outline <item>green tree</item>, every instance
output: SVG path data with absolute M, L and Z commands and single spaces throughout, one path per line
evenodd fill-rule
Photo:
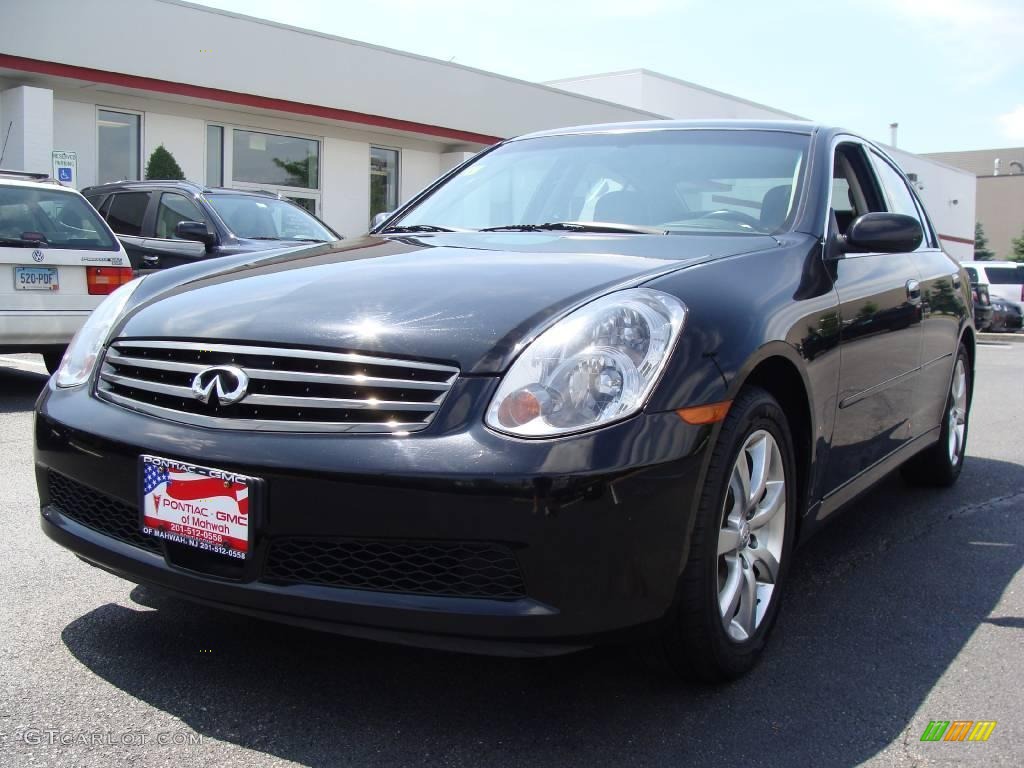
M 979 261 L 994 260 L 995 254 L 992 250 L 988 248 L 988 240 L 984 232 L 983 226 L 980 222 L 976 222 L 974 249 L 974 260 Z
M 1009 255 L 1009 259 L 1013 261 L 1024 262 L 1024 232 L 1022 232 L 1021 236 L 1013 239 L 1012 242 L 1012 249 Z
M 185 176 L 182 170 L 171 153 L 161 144 L 152 153 L 146 166 L 145 175 L 145 180 L 184 180 Z

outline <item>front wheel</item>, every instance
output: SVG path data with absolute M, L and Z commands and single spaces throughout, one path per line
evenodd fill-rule
M 947 487 L 954 484 L 961 473 L 965 457 L 968 432 L 971 385 L 971 369 L 967 349 L 961 344 L 958 351 L 946 400 L 939 440 L 932 446 L 913 457 L 900 468 L 906 481 L 918 485 Z
M 764 390 L 750 387 L 734 401 L 714 447 L 695 522 L 688 561 L 679 582 L 674 604 L 656 629 L 655 649 L 674 671 L 686 679 L 720 683 L 743 675 L 758 661 L 777 615 L 793 543 L 798 498 L 793 445 L 786 417 L 776 400 Z

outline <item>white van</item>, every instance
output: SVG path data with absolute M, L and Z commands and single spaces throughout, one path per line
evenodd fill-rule
M 125 250 L 112 231 L 83 196 L 73 189 L 64 187 L 45 175 L 0 170 L 0 353 L 36 352 L 42 354 L 51 374 L 59 364 L 65 348 L 91 311 L 110 293 L 133 276 Z

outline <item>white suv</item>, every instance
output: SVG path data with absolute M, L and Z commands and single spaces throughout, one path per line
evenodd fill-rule
M 132 279 L 132 271 L 125 251 L 113 232 L 81 194 L 50 179 L 45 175 L 0 170 L 0 353 L 41 352 L 51 373 L 57 369 L 65 348 L 91 311 L 113 290 Z
M 1007 303 L 1015 305 L 1018 309 L 1024 309 L 1024 262 L 994 261 L 965 261 L 961 264 L 967 271 L 972 281 L 988 285 L 991 299 L 1001 299 Z

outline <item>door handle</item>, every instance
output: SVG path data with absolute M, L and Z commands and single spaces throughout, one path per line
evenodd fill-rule
M 142 256 L 143 265 L 146 267 L 158 267 L 160 262 L 160 256 L 153 254 L 146 254 Z
M 905 283 L 906 293 L 909 301 L 914 304 L 920 303 L 921 299 L 921 293 L 919 281 L 911 279 Z

